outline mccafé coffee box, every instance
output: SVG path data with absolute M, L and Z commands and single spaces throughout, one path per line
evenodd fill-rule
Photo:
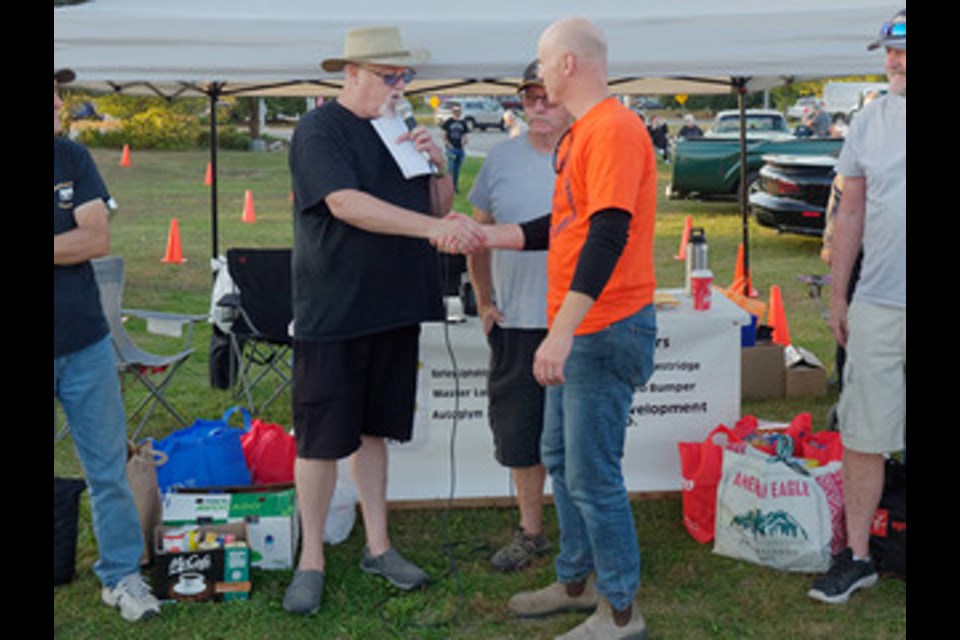
M 250 568 L 250 550 L 247 543 L 246 526 L 242 522 L 229 524 L 189 527 L 159 527 L 156 532 L 153 590 L 157 598 L 164 601 L 185 602 L 247 600 L 251 591 Z

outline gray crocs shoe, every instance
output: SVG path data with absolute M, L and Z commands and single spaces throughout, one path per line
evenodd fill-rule
M 292 580 L 286 591 L 283 601 L 283 607 L 287 612 L 298 615 L 308 615 L 316 612 L 321 604 L 323 591 L 324 573 L 316 570 L 296 570 Z
M 374 557 L 370 556 L 366 546 L 359 566 L 365 572 L 383 577 L 400 589 L 411 590 L 424 586 L 429 580 L 429 576 L 417 566 L 404 558 L 393 548 L 378 556 Z

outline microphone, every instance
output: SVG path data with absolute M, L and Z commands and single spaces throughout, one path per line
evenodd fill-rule
M 408 100 L 403 99 L 397 102 L 395 110 L 396 115 L 402 120 L 409 131 L 411 131 L 417 126 L 412 105 Z
M 395 113 L 404 123 L 409 132 L 416 128 L 418 124 L 414 116 L 414 111 L 411 103 L 405 99 L 401 99 L 397 104 L 395 108 Z M 421 154 L 433 171 L 436 172 L 436 168 L 429 155 L 426 151 L 421 151 Z

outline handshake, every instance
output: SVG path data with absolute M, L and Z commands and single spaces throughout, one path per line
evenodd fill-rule
M 486 249 L 497 248 L 520 249 L 523 243 L 522 233 L 517 225 L 501 224 L 488 225 L 479 223 L 469 216 L 456 212 L 451 212 L 442 218 L 437 219 L 435 228 L 429 239 L 431 244 L 441 252 L 450 253 L 469 254 Z

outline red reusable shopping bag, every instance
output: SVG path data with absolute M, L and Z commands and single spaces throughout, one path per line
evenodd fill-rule
M 704 543 L 711 541 L 714 536 L 717 488 L 721 477 L 723 448 L 729 444 L 742 442 L 743 437 L 756 429 L 757 422 L 755 418 L 749 416 L 744 418 L 732 429 L 721 424 L 708 434 L 703 442 L 678 442 L 682 481 L 682 505 L 684 526 L 693 538 L 699 542 Z
M 254 484 L 289 483 L 294 481 L 294 463 L 296 456 L 296 447 L 294 438 L 277 424 L 267 423 L 260 419 L 253 419 L 249 430 L 240 437 L 243 451 Z

